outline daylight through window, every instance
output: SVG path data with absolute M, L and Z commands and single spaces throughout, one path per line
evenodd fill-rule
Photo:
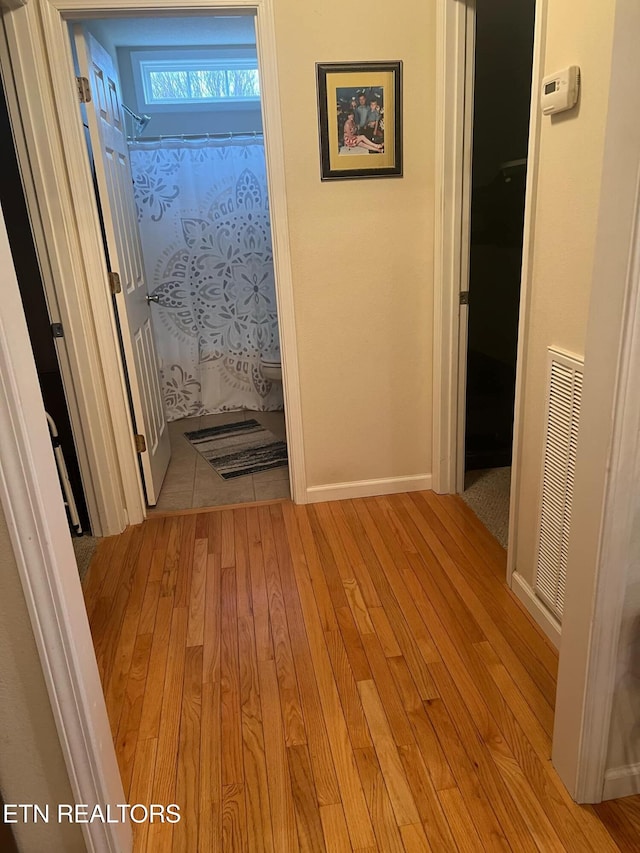
M 239 62 L 201 61 L 175 63 L 163 62 L 142 62 L 141 66 L 145 95 L 145 99 L 148 104 L 169 104 L 174 103 L 259 100 L 260 94 L 257 62 L 248 60 Z

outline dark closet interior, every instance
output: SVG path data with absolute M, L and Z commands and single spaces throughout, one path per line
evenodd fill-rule
M 46 299 L 26 205 L 12 134 L 5 95 L 0 87 L 0 194 L 0 203 L 2 207 L 32 347 L 45 408 L 56 424 L 81 524 L 84 531 L 89 531 L 89 521 L 76 452 Z
M 535 0 L 485 0 L 476 7 L 476 46 L 473 134 L 469 300 L 465 453 L 465 470 L 509 466 L 511 462 L 525 193 L 532 68 Z

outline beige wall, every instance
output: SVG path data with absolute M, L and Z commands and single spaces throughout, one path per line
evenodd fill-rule
M 294 0 L 275 0 L 276 30 L 285 148 L 288 207 L 299 353 L 307 478 L 309 486 L 429 473 L 431 469 L 432 273 L 434 154 L 434 0 L 423 3 L 389 3 L 373 0 L 365 6 L 337 0 L 304 3 Z M 404 178 L 320 183 L 315 62 L 370 60 L 404 61 Z
M 549 0 L 543 68 L 543 76 L 573 63 L 581 67 L 582 89 L 578 109 L 552 118 L 542 117 L 539 150 L 539 169 L 535 197 L 536 209 L 533 234 L 533 254 L 530 284 L 529 326 L 524 365 L 524 422 L 520 459 L 519 508 L 517 522 L 516 569 L 529 583 L 533 582 L 542 457 L 543 423 L 546 388 L 546 352 L 548 346 L 556 346 L 583 357 L 593 271 L 595 239 L 598 217 L 610 73 L 615 2 L 591 3 L 587 15 L 582 0 Z
M 0 507 L 0 788 L 5 804 L 36 803 L 42 806 L 48 804 L 53 812 L 57 803 L 72 803 L 73 799 L 30 622 L 4 517 Z M 51 824 L 14 824 L 12 828 L 20 853 L 79 853 L 86 849 L 80 826 Z

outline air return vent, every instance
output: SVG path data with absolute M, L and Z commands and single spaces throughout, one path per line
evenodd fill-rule
M 549 376 L 544 448 L 542 493 L 535 588 L 536 593 L 546 604 L 558 619 L 562 618 L 565 594 L 568 546 L 573 502 L 577 439 L 579 426 L 583 381 L 583 362 L 561 351 L 549 348 L 548 353 Z

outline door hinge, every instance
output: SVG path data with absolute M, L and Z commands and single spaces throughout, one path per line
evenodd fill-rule
M 109 272 L 108 277 L 111 294 L 113 295 L 121 293 L 122 289 L 119 274 L 116 272 Z
M 469 291 L 467 290 L 465 291 L 461 291 L 460 294 L 460 305 L 468 305 L 469 303 Z
M 61 323 L 52 323 L 51 328 L 52 334 L 54 338 L 64 338 L 64 332 L 63 327 Z
M 87 103 L 91 101 L 91 93 L 89 81 L 86 77 L 77 76 L 76 80 L 79 98 L 80 103 Z
M 144 435 L 140 434 L 136 434 L 134 438 L 135 438 L 135 444 L 137 453 L 142 453 L 146 451 L 146 443 Z

